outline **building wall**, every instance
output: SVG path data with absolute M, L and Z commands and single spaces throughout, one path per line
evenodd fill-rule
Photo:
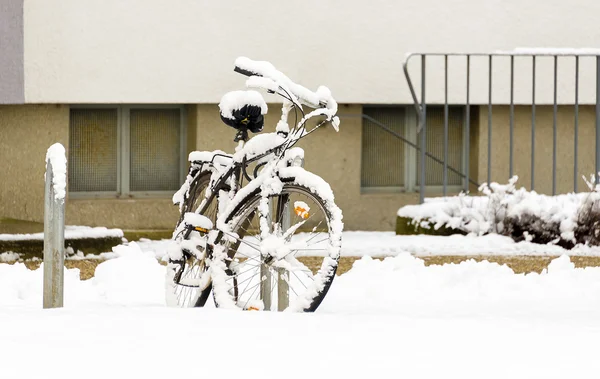
M 268 0 L 250 4 L 243 0 L 222 1 L 110 0 L 64 0 L 57 2 L 42 0 L 24 0 L 24 44 L 25 102 L 35 103 L 217 103 L 224 92 L 241 86 L 244 78 L 232 72 L 234 59 L 241 56 L 270 61 L 295 81 L 313 89 L 322 84 L 329 86 L 340 103 L 409 103 L 411 99 L 401 67 L 408 52 L 487 52 L 525 47 L 596 47 L 600 34 L 597 24 L 600 2 L 585 0 L 516 0 L 494 1 L 464 0 L 448 3 L 440 0 L 373 0 L 369 2 L 341 0 L 306 0 L 299 2 Z M 485 81 L 476 74 L 487 72 L 487 64 L 473 59 L 473 72 L 471 102 L 486 101 Z M 460 79 L 464 69 L 452 63 L 457 70 L 451 77 L 450 97 L 454 103 L 455 95 L 462 98 Z M 581 102 L 594 101 L 594 80 L 582 80 Z M 515 66 L 525 69 L 516 74 L 517 83 L 528 83 L 526 76 L 530 71 L 529 62 L 517 60 Z M 442 101 L 439 79 L 428 90 L 429 101 Z M 560 64 L 559 80 L 574 77 L 568 63 Z M 539 102 L 551 100 L 551 87 L 540 88 Z M 530 98 L 520 85 L 516 87 L 516 102 Z M 551 65 L 538 70 L 540 77 L 552 78 Z M 499 76 L 508 79 L 508 64 L 506 59 Z M 442 78 L 442 71 L 428 73 L 429 78 Z M 508 101 L 508 97 L 495 95 L 495 101 Z M 595 64 L 593 60 L 589 66 L 593 75 Z
M 23 3 L 20 1 L 2 1 L 0 5 L 0 104 L 19 104 L 24 102 L 24 50 Z
M 48 148 L 56 142 L 62 143 L 68 151 L 69 141 L 69 107 L 65 105 L 0 105 L 0 159 L 2 169 L 0 173 L 0 218 L 11 218 L 42 222 L 44 209 L 44 189 L 45 155 Z M 170 198 L 155 199 L 68 199 L 66 209 L 66 224 L 115 227 L 130 229 L 153 229 L 170 228 L 174 226 L 178 215 L 177 207 L 173 206 Z
M 12 218 L 35 221 L 43 221 L 45 157 L 47 149 L 54 143 L 59 142 L 68 147 L 68 139 L 69 107 L 61 105 L 0 105 L 0 212 L 0 217 Z
M 535 164 L 534 169 L 535 176 L 534 189 L 539 193 L 552 194 L 553 111 L 552 106 L 536 106 Z M 574 190 L 574 108 L 570 106 L 559 106 L 557 116 L 557 193 L 566 193 Z M 510 123 L 509 118 L 510 110 L 509 106 L 494 106 L 492 112 L 492 135 L 491 180 L 506 184 L 509 177 Z M 518 185 L 531 189 L 531 106 L 516 106 L 514 126 L 514 174 L 519 176 Z M 579 113 L 578 157 L 578 169 L 577 178 L 579 191 L 587 189 L 580 175 L 588 176 L 594 172 L 595 158 L 595 108 L 591 106 L 580 106 Z M 480 131 L 478 161 L 479 159 L 478 180 L 481 184 L 487 180 L 488 144 L 488 117 L 487 106 L 481 106 L 480 111 Z
M 0 178 L 0 216 L 35 221 L 43 221 L 44 158 L 47 147 L 56 142 L 61 142 L 68 150 L 69 107 L 64 105 L 2 105 L 0 109 L 0 159 L 4 162 Z M 346 230 L 390 230 L 394 228 L 396 211 L 400 206 L 418 203 L 418 193 L 361 193 L 360 179 L 362 126 L 360 105 L 341 105 L 339 113 L 343 115 L 339 134 L 330 127 L 322 128 L 299 142 L 306 154 L 305 168 L 319 175 L 331 184 L 337 203 L 343 211 Z M 70 224 L 115 227 L 127 229 L 168 229 L 174 226 L 179 212 L 169 198 L 133 198 L 129 199 L 68 199 L 66 222 Z M 233 140 L 236 131 L 221 122 L 216 104 L 187 105 L 187 151 L 220 149 L 231 153 L 235 147 Z M 538 106 L 536 110 L 536 191 L 544 193 L 551 193 L 552 143 L 552 106 Z M 562 193 L 573 191 L 573 124 L 574 116 L 572 107 L 559 107 L 558 118 L 557 190 Z M 531 120 L 530 107 L 518 105 L 515 109 L 514 160 L 514 173 L 520 177 L 518 185 L 530 188 L 530 154 Z M 492 180 L 504 183 L 508 180 L 509 107 L 496 105 L 493 109 Z M 471 126 L 471 174 L 480 184 L 487 180 L 487 107 L 483 106 L 475 113 Z M 580 110 L 579 157 L 579 176 L 592 174 L 594 168 L 595 110 L 593 106 L 581 106 Z M 270 104 L 264 132 L 273 132 L 275 123 L 279 116 L 279 104 Z M 586 190 L 583 181 L 579 178 L 579 190 Z M 427 196 L 440 195 L 428 192 Z M 475 186 L 471 186 L 471 191 L 476 192 Z

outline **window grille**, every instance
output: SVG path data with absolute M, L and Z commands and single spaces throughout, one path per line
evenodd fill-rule
M 463 163 L 463 154 L 464 112 L 464 106 L 448 106 L 448 158 L 447 165 L 462 171 Z M 443 161 L 444 157 L 444 110 L 443 106 L 427 106 L 426 125 L 426 151 L 439 159 Z M 429 158 L 426 158 L 426 180 L 425 184 L 428 186 L 443 186 L 443 165 Z M 447 170 L 448 186 L 462 186 L 462 177 L 454 172 Z M 416 158 L 417 164 L 415 169 L 417 173 L 416 185 L 420 185 L 420 171 L 416 168 L 420 167 L 420 154 L 416 154 Z M 417 136 L 417 141 L 420 141 L 420 132 Z
M 69 163 L 69 192 L 116 192 L 118 181 L 118 113 L 117 108 L 105 109 L 70 109 Z
M 365 106 L 362 128 L 361 188 L 365 191 L 380 191 L 415 190 L 420 180 L 418 171 L 420 156 L 415 147 L 408 143 L 418 144 L 417 121 L 415 113 L 411 106 Z M 463 172 L 465 163 L 464 150 L 464 106 L 448 106 L 448 166 Z M 427 123 L 426 146 L 428 153 L 443 161 L 444 157 L 444 106 L 429 106 L 427 108 Z M 443 165 L 427 157 L 426 166 L 426 185 L 432 187 L 443 186 Z M 448 170 L 448 186 L 460 186 L 463 180 L 460 175 Z M 407 140 L 403 140 L 384 129 L 392 131 Z M 369 118 L 377 120 L 373 123 Z
M 73 106 L 70 113 L 69 170 L 69 191 L 76 196 L 138 195 L 175 191 L 181 183 L 184 163 L 183 152 L 183 108 L 170 106 L 140 107 L 118 106 L 93 106 L 85 107 Z
M 181 139 L 181 122 L 179 109 L 132 109 L 130 113 L 130 191 L 158 191 L 177 190 L 179 186 Z
M 404 187 L 405 177 L 405 143 L 400 139 L 394 136 L 380 126 L 368 119 L 363 119 L 362 132 L 361 187 Z M 364 107 L 364 114 L 378 121 L 394 132 L 406 138 L 406 109 L 402 107 Z

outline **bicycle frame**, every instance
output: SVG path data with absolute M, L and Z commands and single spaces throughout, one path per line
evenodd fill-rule
M 250 182 L 258 177 L 258 169 L 269 162 L 263 162 L 256 167 L 253 174 L 254 178 L 250 177 L 247 172 L 247 167 L 252 163 L 260 160 L 274 153 L 278 153 L 273 161 L 281 160 L 286 151 L 292 147 L 302 138 L 310 134 L 320 127 L 325 124 L 328 120 L 323 120 L 316 125 L 313 129 L 306 131 L 306 124 L 311 118 L 323 114 L 312 112 L 306 115 L 298 103 L 291 103 L 287 113 L 285 110 L 289 104 L 284 103 L 281 109 L 284 109 L 283 114 L 286 118 L 289 110 L 300 111 L 303 117 L 291 131 L 287 133 L 286 138 L 283 143 L 260 154 L 249 159 L 244 159 L 240 162 L 235 161 L 231 156 L 222 154 L 215 154 L 210 162 L 197 162 L 202 165 L 207 163 L 214 167 L 214 159 L 219 156 L 232 158 L 232 163 L 225 173 L 220 175 L 217 181 L 211 187 L 211 192 L 209 197 L 205 199 L 202 206 L 196 212 L 202 214 L 206 211 L 218 195 L 221 190 L 229 192 L 233 189 L 227 183 L 233 175 L 237 179 L 236 188 L 240 188 L 244 177 Z M 241 129 L 237 134 L 247 136 L 247 131 Z M 243 148 L 244 144 L 247 140 L 243 138 L 238 148 Z M 187 230 L 184 238 L 188 239 L 192 230 Z

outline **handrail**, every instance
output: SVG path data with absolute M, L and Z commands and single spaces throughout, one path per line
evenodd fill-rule
M 493 86 L 492 79 L 494 71 L 493 58 L 498 57 L 510 57 L 510 82 L 506 88 L 510 90 L 509 103 L 509 156 L 508 173 L 510 178 L 514 173 L 514 165 L 515 95 L 515 57 L 529 57 L 532 65 L 531 82 L 531 165 L 531 191 L 535 186 L 535 162 L 536 116 L 536 73 L 537 57 L 553 57 L 553 66 L 552 113 L 552 195 L 556 194 L 558 185 L 557 178 L 557 150 L 558 98 L 557 93 L 564 85 L 559 86 L 557 74 L 559 58 L 568 57 L 575 57 L 574 79 L 574 101 L 566 104 L 574 104 L 574 160 L 573 189 L 577 192 L 579 176 L 577 171 L 578 167 L 578 153 L 580 74 L 580 59 L 585 57 L 595 59 L 596 67 L 595 77 L 596 93 L 595 99 L 596 115 L 595 123 L 596 137 L 595 162 L 595 172 L 600 172 L 600 49 L 565 49 L 543 48 L 520 48 L 510 51 L 497 51 L 489 53 L 447 52 L 415 53 L 407 54 L 403 63 L 403 69 L 413 102 L 417 117 L 419 131 L 427 126 L 425 120 L 426 116 L 427 102 L 425 97 L 426 77 L 426 57 L 444 57 L 443 69 L 445 74 L 444 90 L 446 94 L 444 100 L 444 127 L 447 132 L 448 114 L 447 110 L 448 100 L 447 93 L 448 61 L 449 57 L 466 57 L 466 91 L 465 106 L 469 106 L 470 83 L 471 69 L 469 62 L 471 57 L 487 57 L 489 61 L 488 72 L 488 89 L 489 95 L 487 100 L 488 116 L 488 144 L 487 181 L 491 182 L 492 114 L 492 90 Z M 421 89 L 422 93 L 419 99 L 408 68 L 409 63 L 414 56 L 421 56 Z M 424 201 L 424 188 L 422 184 L 419 200 Z M 467 132 L 469 130 L 470 116 L 465 119 Z M 421 164 L 421 174 L 424 175 L 425 163 L 422 159 Z M 470 135 L 467 135 L 466 148 L 468 153 Z M 465 183 L 465 189 L 468 190 L 468 184 L 473 182 L 470 178 Z M 425 139 L 422 137 L 421 148 L 425 150 Z M 446 191 L 446 177 L 444 173 L 444 194 Z M 485 82 L 481 81 L 480 85 L 485 86 Z M 520 80 L 519 87 L 524 84 Z M 469 164 L 466 168 L 468 176 Z

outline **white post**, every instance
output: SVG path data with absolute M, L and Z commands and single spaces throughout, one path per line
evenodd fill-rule
M 66 186 L 66 159 L 64 147 L 60 144 L 54 144 L 48 149 L 46 157 L 45 194 L 44 233 L 44 269 L 43 308 L 55 308 L 63 306 L 64 268 L 64 221 Z

